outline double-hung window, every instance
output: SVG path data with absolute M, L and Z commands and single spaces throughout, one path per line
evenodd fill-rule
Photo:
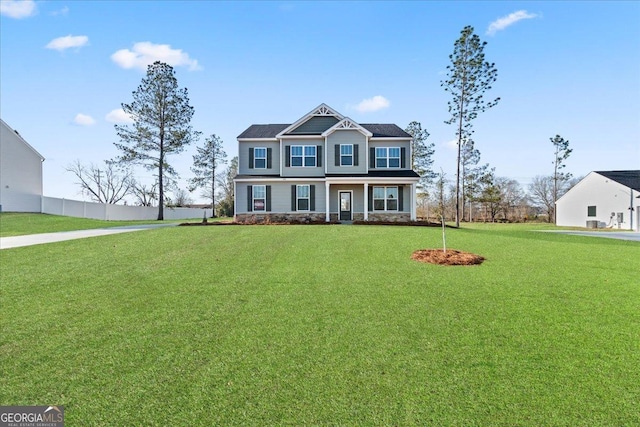
M 253 211 L 266 211 L 266 185 L 255 185 L 252 187 L 253 195 Z
M 291 145 L 291 166 L 296 167 L 316 167 L 316 146 L 314 145 L 309 146 L 297 145 Z
M 401 164 L 400 158 L 401 152 L 400 147 L 376 147 L 375 152 L 376 160 L 375 164 L 377 168 L 399 168 Z
M 267 149 L 263 147 L 259 147 L 254 149 L 254 168 L 257 169 L 266 169 L 267 165 Z
M 398 211 L 398 187 L 373 187 L 373 211 Z
M 297 197 L 296 199 L 297 211 L 310 211 L 310 185 L 298 185 L 296 189 L 296 193 Z
M 353 144 L 340 144 L 340 166 L 354 166 L 353 153 Z

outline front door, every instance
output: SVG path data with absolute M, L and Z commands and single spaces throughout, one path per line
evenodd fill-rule
M 351 221 L 352 217 L 352 209 L 351 196 L 351 192 L 339 192 L 340 200 L 340 206 L 339 221 Z

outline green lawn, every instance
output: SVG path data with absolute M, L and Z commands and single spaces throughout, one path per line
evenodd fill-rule
M 0 237 L 5 237 L 32 234 L 90 229 L 157 223 L 158 221 L 149 220 L 147 221 L 109 221 L 53 215 L 28 213 L 0 213 Z M 181 222 L 185 220 L 167 222 Z
M 409 259 L 413 250 L 440 246 L 441 230 L 436 227 L 334 226 L 264 226 L 176 227 L 0 251 L 0 379 L 0 405 L 65 405 L 66 426 L 138 425 L 143 426 L 397 425 L 516 426 L 620 426 L 640 425 L 640 280 L 638 275 L 639 243 L 529 231 L 530 226 L 491 226 L 447 230 L 448 247 L 477 253 L 488 258 L 480 267 L 446 267 L 422 264 Z

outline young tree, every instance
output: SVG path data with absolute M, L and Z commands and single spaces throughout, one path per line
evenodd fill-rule
M 553 185 L 553 177 L 549 176 L 535 176 L 529 186 L 529 193 L 532 203 L 536 206 L 543 209 L 547 215 L 548 222 L 551 222 L 554 216 L 555 204 Z
M 92 201 L 108 204 L 115 204 L 131 193 L 134 185 L 134 180 L 130 168 L 121 168 L 109 161 L 105 161 L 102 167 L 91 163 L 87 166 L 82 164 L 77 160 L 66 167 L 66 171 L 71 172 L 75 175 L 78 180 L 77 184 L 80 186 L 82 194 L 88 195 Z
M 231 160 L 225 171 L 217 177 L 218 186 L 222 189 L 222 196 L 223 198 L 219 204 L 219 214 L 222 216 L 232 217 L 234 213 L 234 179 L 237 174 L 238 166 L 238 156 L 234 156 Z
M 553 163 L 554 167 L 553 182 L 553 198 L 554 204 L 560 196 L 560 192 L 562 187 L 567 181 L 571 179 L 572 174 L 560 172 L 566 166 L 565 161 L 570 155 L 572 151 L 569 147 L 569 141 L 564 139 L 559 135 L 549 139 L 554 147 L 554 159 Z M 555 211 L 555 207 L 554 205 L 553 213 L 553 222 L 555 223 L 556 216 Z
M 180 89 L 173 68 L 167 64 L 158 61 L 148 66 L 147 73 L 140 85 L 133 93 L 133 102 L 129 104 L 122 104 L 122 108 L 135 122 L 130 125 L 114 125 L 120 141 L 114 145 L 121 151 L 118 162 L 140 164 L 149 170 L 157 170 L 158 186 L 158 220 L 164 220 L 164 191 L 165 175 L 177 176 L 176 172 L 168 162 L 168 156 L 181 153 L 186 147 L 199 137 L 199 132 L 195 132 L 190 124 L 195 109 L 189 104 L 188 92 L 186 88 Z
M 203 196 L 211 199 L 212 203 L 212 217 L 215 217 L 216 168 L 221 164 L 225 163 L 227 155 L 223 148 L 223 142 L 217 135 L 213 134 L 206 139 L 203 147 L 197 147 L 198 153 L 193 156 L 194 165 L 191 167 L 191 171 L 195 174 L 194 178 L 190 179 L 190 185 L 189 190 L 193 191 L 198 188 L 204 189 Z
M 437 175 L 432 170 L 433 160 L 433 156 L 435 152 L 435 143 L 427 143 L 427 139 L 430 134 L 426 129 L 422 129 L 421 123 L 413 120 L 407 127 L 405 131 L 412 136 L 411 145 L 411 150 L 412 156 L 411 161 L 412 169 L 416 171 L 420 176 L 420 185 L 423 190 L 430 184 Z
M 477 117 L 478 113 L 483 112 L 497 104 L 500 98 L 487 102 L 483 98 L 484 93 L 491 88 L 497 77 L 497 71 L 495 64 L 485 61 L 484 48 L 487 42 L 481 42 L 479 36 L 475 34 L 472 26 L 465 26 L 461 32 L 460 38 L 454 44 L 454 51 L 449 57 L 451 64 L 447 66 L 447 79 L 441 82 L 442 87 L 451 94 L 452 98 L 448 103 L 448 111 L 452 117 L 444 123 L 456 125 L 456 134 L 458 147 L 457 162 L 456 191 L 456 226 L 459 227 L 460 215 L 460 206 L 461 152 L 464 138 L 470 138 L 472 132 L 472 121 Z

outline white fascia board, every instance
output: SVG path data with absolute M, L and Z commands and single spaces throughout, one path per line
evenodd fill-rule
M 271 182 L 284 182 L 288 181 L 305 182 L 324 182 L 326 178 L 322 177 L 315 178 L 303 177 L 298 178 L 290 177 L 261 177 L 257 176 L 254 178 L 238 178 L 234 179 L 234 182 L 254 182 L 258 181 Z
M 290 135 L 283 135 L 278 137 L 282 140 L 287 139 L 315 139 L 321 141 L 323 140 L 322 135 L 298 135 L 292 134 Z
M 366 183 L 370 185 L 373 184 L 387 185 L 388 184 L 408 184 L 417 183 L 419 180 L 419 178 L 404 177 L 391 177 L 387 178 L 383 177 L 330 177 L 325 180 L 331 184 L 364 184 Z
M 287 133 L 299 126 L 311 118 L 320 114 L 315 114 L 320 110 L 326 110 L 328 114 L 323 114 L 323 116 L 334 116 L 341 120 L 345 117 L 340 114 L 340 113 L 323 103 L 322 103 L 291 125 L 280 132 L 277 136 L 278 138 L 282 137 Z
M 240 142 L 278 142 L 278 139 L 276 138 L 238 138 L 237 141 Z
M 328 129 L 322 133 L 322 136 L 326 137 L 330 135 L 334 132 L 340 130 L 355 130 L 368 137 L 371 138 L 373 134 L 353 120 L 347 117 L 341 120 L 333 126 Z M 352 127 L 344 127 L 349 124 L 354 126 Z
M 376 142 L 376 141 L 380 142 L 389 141 L 409 141 L 409 142 L 413 139 L 409 137 L 371 137 L 370 140 L 372 142 Z

